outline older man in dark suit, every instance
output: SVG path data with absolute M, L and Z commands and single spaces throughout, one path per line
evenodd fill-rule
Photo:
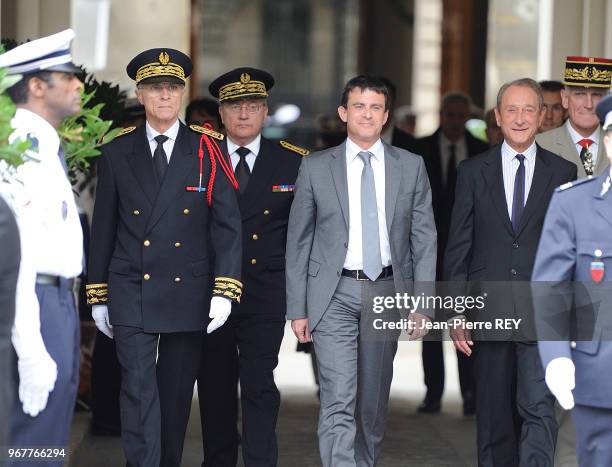
M 460 164 L 457 176 L 456 200 L 453 208 L 449 238 L 444 261 L 444 280 L 458 282 L 473 281 L 474 292 L 487 297 L 486 308 L 474 317 L 473 321 L 490 321 L 496 318 L 528 318 L 529 295 L 525 293 L 525 281 L 530 281 L 545 213 L 554 189 L 576 177 L 576 165 L 539 147 L 534 140 L 543 116 L 540 86 L 533 79 L 525 78 L 505 84 L 498 93 L 496 112 L 497 121 L 504 135 L 504 143 Z M 554 398 L 544 383 L 544 374 L 529 323 L 518 329 L 503 328 L 491 333 L 479 333 L 474 357 L 478 455 L 479 467 L 507 467 L 519 465 L 552 466 L 557 432 L 554 414 Z M 450 331 L 456 348 L 468 356 L 472 355 L 472 338 L 463 321 Z

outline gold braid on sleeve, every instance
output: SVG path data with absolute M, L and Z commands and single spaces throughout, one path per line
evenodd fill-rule
M 241 282 L 235 279 L 228 277 L 216 277 L 212 294 L 215 296 L 221 296 L 240 303 L 240 300 L 243 286 Z

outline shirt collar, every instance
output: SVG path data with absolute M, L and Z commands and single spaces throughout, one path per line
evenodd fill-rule
M 601 127 L 597 127 L 596 129 L 589 137 L 585 138 L 578 133 L 573 127 L 570 122 L 569 117 L 565 123 L 567 129 L 574 144 L 577 145 L 579 140 L 586 139 L 591 139 L 595 144 L 599 144 L 600 128 Z
M 173 125 L 163 134 L 173 141 L 177 141 L 176 140 L 180 126 L 178 118 Z M 147 138 L 149 142 L 153 141 L 155 137 L 161 134 L 150 125 L 148 121 L 146 123 L 146 130 Z
M 441 147 L 448 147 L 453 144 L 456 148 L 460 146 L 464 143 L 465 139 L 464 135 L 459 139 L 456 141 L 451 141 L 444 135 L 443 131 L 440 130 L 439 135 L 440 135 L 439 142 Z
M 37 139 L 39 143 L 39 147 L 44 147 L 50 150 L 54 149 L 55 153 L 59 152 L 60 140 L 56 130 L 49 122 L 39 115 L 29 110 L 22 108 L 18 108 L 12 121 L 12 125 L 16 130 L 14 137 L 18 137 L 27 138 L 29 134 Z
M 507 160 L 514 158 L 519 153 L 515 150 L 504 140 L 501 147 L 502 157 Z M 525 157 L 528 162 L 534 162 L 536 156 L 537 150 L 537 146 L 535 140 L 526 150 L 521 153 Z
M 251 153 L 257 156 L 259 152 L 261 144 L 261 134 L 258 134 L 256 138 L 244 147 L 245 147 L 251 151 Z M 235 153 L 240 146 L 234 143 L 228 135 L 226 139 L 227 143 L 228 154 L 230 155 Z
M 361 148 L 349 138 L 347 136 L 346 145 L 346 155 L 348 163 L 353 162 L 356 157 L 358 157 L 359 152 L 366 151 L 372 153 L 374 158 L 382 162 L 382 158 L 384 154 L 384 146 L 380 138 L 369 148 L 365 150 Z

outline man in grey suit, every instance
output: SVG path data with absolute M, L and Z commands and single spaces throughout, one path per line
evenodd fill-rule
M 296 184 L 289 221 L 286 256 L 287 318 L 300 342 L 313 341 L 319 370 L 321 404 L 318 430 L 321 459 L 324 467 L 363 467 L 376 465 L 384 434 L 394 357 L 397 347 L 398 332 L 377 332 L 372 327 L 373 297 L 417 293 L 416 287 L 435 280 L 436 248 L 436 233 L 431 202 L 431 192 L 424 163 L 421 157 L 383 143 L 379 137 L 388 115 L 388 89 L 378 79 L 360 75 L 346 83 L 338 113 L 347 125 L 347 140 L 339 146 L 315 153 L 303 159 Z M 412 340 L 423 336 L 431 313 L 411 311 L 408 334 Z
M 534 298 L 538 320 L 539 353 L 546 371 L 546 383 L 564 409 L 570 410 L 577 429 L 578 462 L 581 467 L 612 466 L 612 377 L 609 372 L 612 359 L 612 325 L 609 311 L 612 306 L 610 290 L 612 261 L 611 219 L 610 214 L 612 208 L 611 173 L 607 170 L 599 177 L 566 184 L 556 190 L 547 213 L 537 253 L 533 275 Z M 607 159 L 612 161 L 612 94 L 600 101 L 596 110 L 603 125 L 603 144 L 607 150 Z M 596 325 L 589 329 L 585 324 Z
M 563 83 L 565 87 L 561 92 L 562 104 L 568 113 L 568 118 L 564 125 L 537 135 L 536 140 L 540 146 L 576 164 L 578 168 L 578 179 L 591 175 L 599 176 L 609 166 L 601 140 L 601 131 L 595 109 L 600 99 L 608 93 L 611 84 L 612 68 L 612 60 L 603 58 L 577 57 L 567 57 Z

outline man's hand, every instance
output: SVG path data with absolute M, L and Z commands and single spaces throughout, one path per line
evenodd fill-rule
M 57 365 L 45 350 L 44 354 L 36 356 L 36 358 L 18 359 L 19 386 L 19 398 L 22 404 L 24 413 L 34 417 L 44 410 L 47 404 L 49 393 L 53 390 L 57 376 Z
M 572 392 L 575 386 L 575 367 L 572 360 L 566 357 L 559 357 L 550 361 L 546 367 L 545 376 L 545 380 L 548 387 L 552 393 L 557 399 L 562 408 L 566 410 L 571 410 L 574 406 L 574 400 Z
M 455 348 L 459 351 L 463 353 L 467 356 L 471 356 L 472 352 L 471 348 L 474 344 L 471 338 L 471 333 L 469 329 L 466 329 L 464 325 L 465 321 L 464 319 L 456 319 L 452 321 L 449 333 L 453 341 Z
M 232 305 L 230 300 L 226 298 L 218 296 L 213 296 L 210 303 L 210 308 L 209 317 L 213 319 L 209 324 L 207 328 L 208 335 L 223 325 L 227 320 L 231 313 L 231 309 Z
M 97 329 L 112 340 L 114 336 L 112 326 L 109 319 L 108 308 L 106 305 L 92 305 L 92 316 L 95 322 Z
M 300 343 L 304 343 L 311 342 L 311 336 L 309 331 L 308 320 L 307 318 L 298 319 L 292 320 L 291 326 L 294 333 Z
M 409 320 L 413 323 L 407 331 L 407 333 L 409 336 L 409 340 L 416 340 L 423 337 L 428 333 L 428 329 L 426 327 L 426 323 L 430 322 L 430 318 L 422 314 L 414 312 L 416 313 L 410 313 Z

